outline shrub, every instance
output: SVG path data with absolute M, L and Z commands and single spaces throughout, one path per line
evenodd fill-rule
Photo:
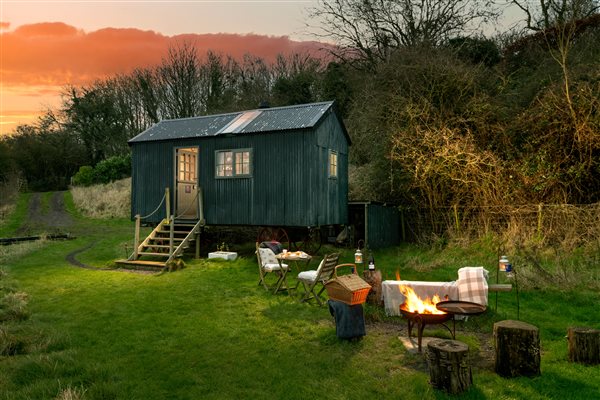
M 93 184 L 95 177 L 94 170 L 91 166 L 81 166 L 78 171 L 73 178 L 73 185 L 78 186 L 89 186 Z
M 107 183 L 125 178 L 126 177 L 130 176 L 131 170 L 131 158 L 130 154 L 125 156 L 114 156 L 106 159 L 98 163 L 94 169 L 94 183 Z
M 79 170 L 73 177 L 73 186 L 90 186 L 94 184 L 103 183 L 105 184 L 131 176 L 131 155 L 126 155 L 124 156 L 114 156 L 106 159 L 98 163 L 95 167 L 87 166 L 82 166 Z

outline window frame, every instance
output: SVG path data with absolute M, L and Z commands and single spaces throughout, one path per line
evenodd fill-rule
M 216 179 L 224 179 L 247 178 L 251 178 L 253 175 L 253 148 L 240 148 L 238 149 L 223 149 L 215 150 L 214 165 L 214 175 Z M 219 175 L 219 158 L 219 154 L 228 152 L 232 153 L 231 162 L 231 175 Z M 242 155 L 244 153 L 248 153 L 248 174 L 240 174 L 236 173 L 237 159 L 238 154 Z M 223 165 L 227 166 L 228 164 L 221 164 Z
M 328 174 L 328 178 L 333 179 L 337 179 L 339 175 L 339 153 L 333 149 L 329 149 L 328 154 L 327 164 Z M 333 170 L 332 166 L 335 166 L 335 174 L 332 174 L 332 170 Z M 332 163 L 333 158 L 331 157 L 335 155 L 335 164 Z

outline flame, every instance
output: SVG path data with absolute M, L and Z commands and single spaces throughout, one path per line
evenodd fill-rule
M 400 275 L 400 271 L 397 269 L 395 273 L 396 277 L 396 280 L 400 281 L 401 280 Z
M 401 307 L 406 310 L 412 313 L 427 314 L 446 314 L 446 313 L 437 309 L 435 305 L 442 300 L 440 298 L 437 294 L 431 299 L 428 297 L 424 300 L 420 299 L 418 295 L 414 291 L 411 287 L 402 284 L 399 288 L 400 292 L 405 296 L 405 301 Z

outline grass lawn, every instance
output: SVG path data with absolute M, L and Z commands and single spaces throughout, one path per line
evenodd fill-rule
M 133 224 L 125 220 L 88 220 L 73 212 L 79 237 L 70 241 L 45 243 L 31 248 L 27 254 L 16 257 L 6 256 L 2 263 L 14 287 L 28 294 L 30 317 L 24 321 L 0 322 L 4 334 L 22 341 L 22 351 L 15 355 L 0 356 L 0 399 L 43 399 L 68 398 L 66 392 L 87 399 L 382 399 L 440 399 L 448 396 L 429 387 L 425 357 L 407 353 L 397 336 L 407 333 L 405 321 L 383 316 L 379 309 L 368 308 L 367 336 L 359 342 L 344 342 L 336 338 L 334 322 L 326 307 L 303 304 L 285 294 L 272 295 L 257 285 L 258 273 L 251 245 L 238 249 L 243 256 L 234 262 L 187 259 L 188 267 L 180 271 L 159 275 L 74 268 L 65 261 L 66 255 L 93 242 L 94 246 L 78 255 L 79 261 L 102 268 L 124 255 L 124 245 L 132 240 Z M 570 326 L 599 326 L 600 295 L 594 291 L 525 290 L 520 293 L 521 319 L 539 327 L 542 344 L 542 373 L 540 377 L 508 379 L 498 377 L 489 358 L 489 336 L 494 321 L 516 318 L 515 293 L 500 293 L 497 313 L 493 310 L 494 295 L 489 296 L 492 307 L 487 313 L 463 326 L 457 326 L 457 339 L 470 344 L 473 358 L 473 386 L 461 399 L 594 399 L 600 395 L 600 366 L 583 366 L 567 362 L 566 330 Z M 376 253 L 376 262 L 390 280 L 398 268 L 403 279 L 452 280 L 461 265 L 492 265 L 496 257 L 480 248 L 433 250 L 405 246 Z M 339 262 L 351 262 L 354 250 L 346 250 Z M 442 329 L 433 328 L 425 333 L 448 337 Z

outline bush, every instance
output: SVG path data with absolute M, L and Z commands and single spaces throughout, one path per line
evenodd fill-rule
M 78 186 L 91 186 L 94 182 L 94 169 L 90 166 L 81 166 L 78 171 L 73 178 L 73 185 Z
M 131 158 L 130 154 L 125 156 L 113 156 L 98 163 L 94 169 L 94 183 L 107 183 L 128 177 L 131 173 Z
M 73 186 L 90 186 L 94 184 L 105 184 L 131 176 L 131 155 L 126 155 L 124 156 L 114 156 L 106 159 L 100 162 L 93 168 L 90 166 L 82 166 L 73 178 Z

